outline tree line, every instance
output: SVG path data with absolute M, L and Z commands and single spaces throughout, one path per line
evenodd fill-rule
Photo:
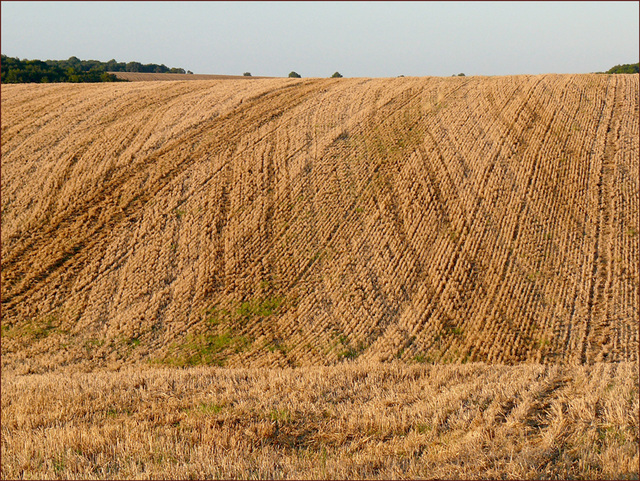
M 606 72 L 608 74 L 635 74 L 640 73 L 639 63 L 634 64 L 629 64 L 617 65 Z
M 594 72 L 597 74 L 636 74 L 640 73 L 639 62 L 635 64 L 627 64 L 617 65 L 605 72 Z
M 107 72 L 138 72 L 161 73 L 193 73 L 180 68 L 169 68 L 162 64 L 143 64 L 139 62 L 118 62 L 114 59 L 104 62 L 93 60 L 81 60 L 74 56 L 66 60 L 32 60 L 15 58 L 2 55 L 0 65 L 1 83 L 30 83 L 67 82 L 77 83 L 82 82 L 110 82 L 121 81 L 114 75 Z

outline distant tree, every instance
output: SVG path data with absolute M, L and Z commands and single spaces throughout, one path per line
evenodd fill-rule
M 245 72 L 244 71 L 243 76 L 251 77 L 253 75 L 249 72 Z
M 635 74 L 640 73 L 640 63 L 630 64 L 617 65 L 606 72 L 608 74 Z
M 66 60 L 48 60 L 44 61 L 13 58 L 2 55 L 0 65 L 2 83 L 30 83 L 67 82 L 102 82 L 123 81 L 112 75 L 108 75 L 107 72 L 151 72 L 164 73 L 170 71 L 174 73 L 185 73 L 184 69 L 178 68 L 168 69 L 165 65 L 149 64 L 143 65 L 138 62 L 120 63 L 113 59 L 106 62 L 95 60 L 81 60 L 76 57 L 71 57 Z
M 67 61 L 68 64 L 73 67 L 77 69 L 79 69 L 79 68 L 81 64 L 81 60 L 78 58 L 74 56 L 71 56 Z
M 128 62 L 126 65 L 126 71 L 129 72 L 141 72 L 142 70 L 142 64 L 138 62 Z
M 343 77 L 340 73 L 336 71 L 331 77 L 332 78 L 343 78 Z
M 289 73 L 288 77 L 291 78 L 301 78 L 301 77 L 297 72 L 293 71 Z
M 459 77 L 463 77 L 466 75 L 463 73 L 459 73 L 458 75 Z
M 117 77 L 115 75 L 105 72 L 101 74 L 100 79 L 103 82 L 114 82 L 118 81 Z
M 76 71 L 73 67 L 69 67 L 67 70 L 67 77 L 69 82 L 76 83 L 80 82 L 80 77 Z
M 118 62 L 114 59 L 112 59 L 105 63 L 105 70 L 108 71 L 119 71 L 119 67 Z

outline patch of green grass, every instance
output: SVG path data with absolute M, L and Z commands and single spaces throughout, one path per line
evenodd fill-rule
M 354 359 L 358 357 L 367 347 L 364 342 L 359 342 L 357 346 L 352 346 L 348 338 L 344 334 L 340 333 L 341 334 L 337 334 L 337 343 L 336 347 L 340 349 L 338 353 L 338 360 L 349 359 Z
M 443 336 L 447 336 L 452 335 L 457 337 L 461 337 L 464 333 L 463 329 L 455 325 L 453 319 L 445 319 L 443 327 L 441 333 Z M 434 338 L 436 342 L 440 340 L 441 336 L 440 334 Z
M 536 282 L 536 280 L 543 278 L 543 275 L 541 271 L 537 270 L 534 272 L 530 272 L 532 273 L 527 274 L 527 280 L 530 282 Z
M 252 319 L 259 318 L 264 318 L 281 313 L 285 299 L 280 296 L 273 296 L 269 297 L 260 297 L 241 302 L 235 309 L 231 310 L 214 305 L 204 312 L 206 323 L 210 326 L 214 326 L 225 323 L 230 324 L 238 322 L 245 322 Z M 261 287 L 265 289 L 270 287 L 270 283 L 262 280 Z
M 611 439 L 615 441 L 615 443 L 622 447 L 626 442 L 626 438 L 624 433 L 616 426 L 610 425 L 606 426 L 599 426 L 597 429 L 599 441 L 603 443 L 607 440 Z
M 549 339 L 548 339 L 544 338 L 546 339 L 541 339 L 537 340 L 535 344 L 537 348 L 542 348 L 550 345 L 550 343 Z
M 463 332 L 464 331 L 460 328 L 456 326 L 455 326 L 451 328 L 450 331 L 454 336 L 462 336 Z
M 7 324 L 2 324 L 0 330 L 0 336 L 3 338 L 10 338 L 14 337 L 15 333 L 15 329 L 14 328 L 15 326 Z
M 172 453 L 163 452 L 159 451 L 155 451 L 152 456 L 153 463 L 159 465 L 165 466 L 170 463 L 171 464 L 177 464 L 178 460 L 176 456 Z M 174 427 L 178 427 L 175 425 L 174 423 Z
M 39 320 L 33 320 L 19 327 L 17 326 L 10 326 L 5 329 L 3 325 L 3 337 L 9 338 L 21 336 L 30 339 L 44 339 L 58 329 L 58 321 L 57 316 L 51 314 Z
M 433 426 L 429 424 L 423 423 L 421 423 L 414 426 L 414 430 L 419 433 L 422 434 L 430 432 L 433 430 Z
M 290 422 L 292 419 L 292 415 L 288 409 L 284 408 L 282 409 L 272 409 L 268 416 L 271 421 L 285 422 Z
M 338 357 L 341 359 L 354 359 L 360 355 L 361 351 L 355 348 L 351 347 L 340 353 Z
M 631 237 L 635 237 L 636 236 L 638 232 L 636 228 L 635 227 L 631 227 L 627 230 L 627 234 Z
M 205 322 L 210 326 L 215 326 L 224 323 L 228 322 L 232 319 L 231 312 L 228 310 L 217 306 L 213 306 L 205 311 Z
M 171 355 L 163 359 L 162 363 L 178 367 L 201 365 L 214 365 L 223 366 L 225 360 L 228 355 L 234 352 L 240 352 L 248 347 L 252 341 L 245 336 L 235 336 L 229 331 L 216 335 L 209 334 L 193 335 L 188 335 L 183 343 L 172 345 L 170 349 Z
M 202 402 L 198 407 L 198 410 L 203 413 L 208 414 L 217 414 L 221 412 L 224 408 L 225 406 L 224 404 L 206 403 Z
M 127 408 L 120 409 L 114 408 L 109 408 L 105 413 L 107 417 L 116 417 L 122 414 L 127 415 L 131 415 L 133 411 Z
M 424 354 L 425 353 L 421 353 L 414 356 L 413 360 L 419 363 L 433 363 L 434 361 L 432 357 L 432 356 Z
M 99 347 L 103 346 L 105 341 L 102 339 L 92 338 L 85 340 L 85 348 L 89 349 L 93 347 Z
M 279 351 L 284 354 L 288 353 L 291 349 L 291 348 L 279 339 L 275 339 L 275 340 L 266 343 L 265 346 L 270 352 Z
M 268 317 L 276 313 L 278 313 L 280 308 L 284 302 L 284 298 L 277 296 L 266 298 L 259 298 L 244 302 L 243 301 L 236 310 L 235 314 L 242 319 L 248 320 L 255 317 Z
M 60 456 L 55 456 L 53 460 L 52 461 L 54 471 L 58 474 L 65 470 L 65 460 L 63 456 L 59 455 Z
M 274 315 L 280 314 L 284 311 L 285 298 L 280 296 L 270 296 L 266 297 L 258 297 L 241 302 L 237 302 L 228 308 L 214 305 L 203 311 L 206 332 L 198 335 L 189 334 L 180 342 L 176 342 L 170 347 L 168 357 L 154 361 L 179 367 L 198 365 L 214 365 L 223 366 L 227 357 L 232 354 L 243 351 L 253 343 L 253 339 L 244 334 L 245 326 L 260 322 Z M 276 341 L 275 345 L 264 344 L 272 351 L 277 349 L 285 354 L 290 348 Z M 261 287 L 266 289 L 271 287 L 271 282 L 262 280 Z

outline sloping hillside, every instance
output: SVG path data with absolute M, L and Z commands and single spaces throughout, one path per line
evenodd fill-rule
M 343 359 L 427 361 L 554 362 L 637 361 L 638 344 L 638 76 L 582 75 L 547 75 L 507 77 L 205 81 L 83 85 L 2 85 L 2 368 L 22 372 L 47 370 L 70 364 L 88 367 L 150 361 L 175 365 L 269 366 L 331 364 Z

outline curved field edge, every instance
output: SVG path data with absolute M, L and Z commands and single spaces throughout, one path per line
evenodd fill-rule
M 119 372 L 63 373 L 2 377 L 2 479 L 158 479 L 280 479 L 398 479 L 403 478 L 484 479 L 638 479 L 638 363 L 600 363 L 589 366 L 498 365 L 414 366 L 396 363 L 286 369 L 238 369 L 201 367 L 188 369 L 130 369 Z
M 268 79 L 83 85 L 2 85 L 2 367 L 20 372 L 41 372 L 70 364 L 82 368 L 153 362 L 177 365 L 273 366 L 333 364 L 346 359 L 430 362 L 504 362 L 583 363 L 638 360 L 638 76 L 590 75 L 544 75 L 479 78 L 325 79 Z

